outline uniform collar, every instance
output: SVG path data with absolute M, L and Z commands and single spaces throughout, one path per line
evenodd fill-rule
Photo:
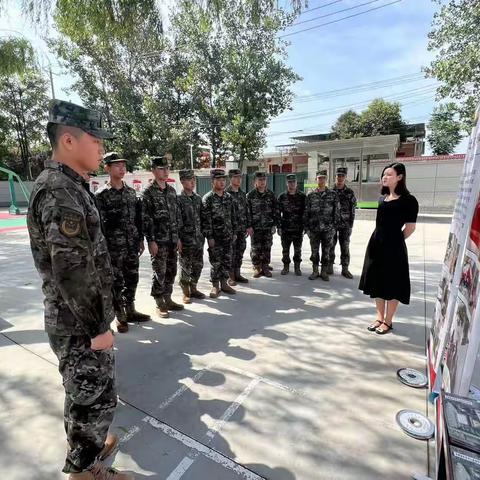
M 60 171 L 69 177 L 76 182 L 80 184 L 87 184 L 88 182 L 82 176 L 66 165 L 64 164 L 50 159 L 45 162 L 46 168 L 54 169 Z
M 182 188 L 181 195 L 186 197 L 189 198 L 193 197 L 195 192 L 192 192 L 189 196 Z
M 106 183 L 104 188 L 108 190 L 113 189 L 119 191 L 123 190 L 124 189 L 126 185 L 124 181 L 122 179 L 122 187 L 119 189 L 115 189 L 112 185 L 110 181 L 110 180 Z
M 325 190 L 321 191 L 318 188 L 318 186 L 315 190 L 315 192 L 320 193 L 326 193 L 329 189 L 326 185 Z

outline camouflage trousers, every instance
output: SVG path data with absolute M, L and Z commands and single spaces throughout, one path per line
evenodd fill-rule
M 125 250 L 110 251 L 113 274 L 113 292 L 114 306 L 117 310 L 121 305 L 134 303 L 137 286 L 139 279 L 139 258 L 137 252 L 132 252 Z
M 243 233 L 237 233 L 237 237 L 232 246 L 232 267 L 231 265 L 232 270 L 240 270 L 243 261 L 243 257 L 246 247 L 246 236 L 245 232 Z
M 191 284 L 197 284 L 203 268 L 203 255 L 204 251 L 203 246 L 194 245 L 192 246 L 183 245 L 182 251 L 179 256 L 180 272 L 180 278 L 179 282 L 180 286 L 185 287 L 189 286 Z
M 172 294 L 174 281 L 177 273 L 177 248 L 176 244 L 171 243 L 169 244 L 158 244 L 158 251 L 156 256 L 151 256 L 151 260 L 153 272 L 151 296 L 155 298 Z
M 335 258 L 335 249 L 338 239 L 340 246 L 341 253 L 340 262 L 343 267 L 348 267 L 350 262 L 350 252 L 349 248 L 350 242 L 350 237 L 353 229 L 346 227 L 348 228 L 342 228 L 335 231 L 329 256 L 329 262 L 333 265 Z
M 111 423 L 112 423 L 117 402 L 117 396 L 115 388 L 115 363 L 113 349 L 102 351 L 93 351 L 90 347 L 90 338 L 86 336 L 60 336 L 49 334 L 50 345 L 59 361 L 59 371 L 62 375 L 65 392 L 64 415 L 64 424 L 69 448 L 63 470 L 64 473 L 78 473 L 87 469 L 95 462 L 96 458 L 102 449 Z
M 223 241 L 215 240 L 215 247 L 208 247 L 209 260 L 211 265 L 210 276 L 211 282 L 221 281 L 228 278 L 232 260 L 232 241 L 230 240 Z
M 260 267 L 264 265 L 269 265 L 271 261 L 271 249 L 273 241 L 273 235 L 270 229 L 266 230 L 254 230 L 251 240 L 251 252 L 250 252 L 252 263 L 254 267 Z
M 326 230 L 328 231 L 316 232 L 311 232 L 309 238 L 310 238 L 311 254 L 310 260 L 314 266 L 318 266 L 320 262 L 320 255 L 319 251 L 321 245 L 321 262 L 322 266 L 328 266 L 330 262 L 330 252 L 333 240 L 334 234 L 334 230 Z
M 293 242 L 294 252 L 293 259 L 294 263 L 300 263 L 302 259 L 301 258 L 301 254 L 303 239 L 303 232 L 290 232 L 282 231 L 281 239 L 282 251 L 282 260 L 283 264 L 288 265 L 291 263 L 290 258 L 290 248 Z

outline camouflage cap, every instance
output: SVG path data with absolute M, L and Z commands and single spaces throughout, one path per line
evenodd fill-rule
M 179 177 L 181 181 L 183 180 L 187 180 L 195 178 L 194 177 L 194 170 L 190 169 L 184 169 L 179 171 Z
M 296 182 L 297 180 L 296 175 L 294 174 L 290 174 L 286 175 L 286 181 L 289 182 Z
M 256 173 L 255 171 L 254 178 L 257 179 L 266 178 L 266 174 L 265 172 L 257 171 Z
M 64 125 L 79 128 L 93 136 L 104 139 L 110 139 L 114 138 L 113 134 L 102 128 L 102 117 L 100 112 L 77 105 L 66 101 L 54 99 L 50 101 L 49 108 L 49 117 L 47 127 L 52 124 Z
M 213 169 L 210 171 L 210 175 L 212 179 L 212 180 L 218 178 L 225 178 L 226 176 L 225 170 L 223 169 Z
M 230 178 L 234 176 L 241 176 L 242 174 L 241 170 L 239 169 L 230 169 L 228 172 L 228 174 Z
M 103 156 L 103 160 L 105 164 L 105 165 L 109 165 L 113 163 L 124 162 L 126 162 L 126 159 L 122 158 L 117 152 L 108 152 Z
M 163 168 L 169 168 L 168 160 L 166 157 L 162 156 L 154 156 L 156 157 L 152 157 L 150 161 L 151 167 L 153 169 L 158 167 Z
M 317 179 L 319 177 L 326 177 L 328 176 L 328 172 L 325 168 L 324 170 L 321 170 L 317 171 L 316 175 Z
M 347 175 L 348 171 L 348 168 L 346 167 L 338 167 L 336 171 L 336 174 L 339 175 Z

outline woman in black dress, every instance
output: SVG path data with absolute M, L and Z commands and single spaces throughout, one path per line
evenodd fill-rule
M 359 285 L 360 290 L 376 300 L 377 320 L 369 326 L 368 330 L 381 334 L 388 333 L 393 327 L 393 318 L 399 303 L 409 304 L 410 298 L 410 285 L 408 255 L 405 240 L 414 232 L 418 213 L 418 203 L 415 197 L 408 192 L 406 185 L 406 173 L 405 166 L 400 163 L 394 163 L 383 170 L 381 178 L 382 186 L 382 196 L 379 201 L 376 220 L 376 227 L 371 237 L 366 251 L 363 269 Z

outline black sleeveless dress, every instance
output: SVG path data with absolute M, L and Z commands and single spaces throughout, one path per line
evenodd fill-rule
M 416 198 L 410 194 L 405 194 L 395 200 L 387 201 L 382 197 L 379 201 L 376 220 L 376 227 L 367 246 L 364 263 L 359 285 L 359 289 L 372 298 L 380 298 L 386 300 L 397 300 L 405 305 L 410 303 L 410 284 L 408 254 L 402 230 L 403 226 L 407 223 L 416 223 L 419 207 Z

